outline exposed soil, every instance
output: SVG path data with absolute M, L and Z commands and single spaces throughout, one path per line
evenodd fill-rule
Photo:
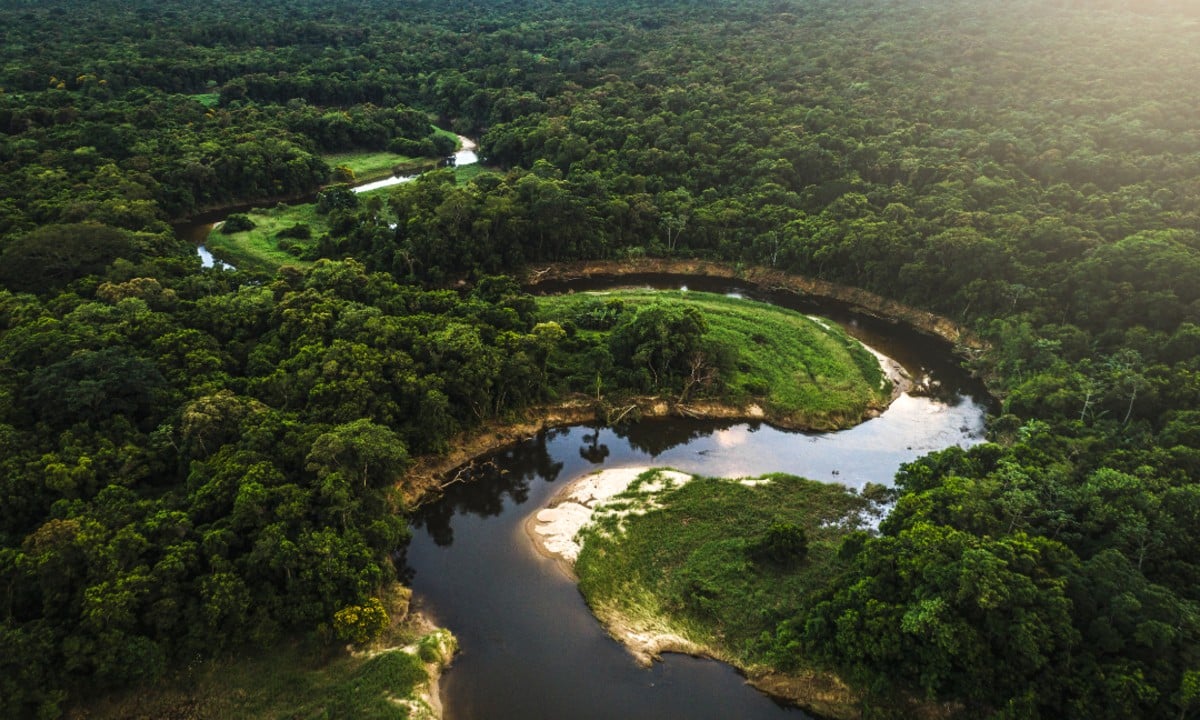
M 636 396 L 613 405 L 580 395 L 556 404 L 527 408 L 518 415 L 490 421 L 449 441 L 450 451 L 441 455 L 429 455 L 418 457 L 399 484 L 410 508 L 436 498 L 449 485 L 468 479 L 472 468 L 485 457 L 532 439 L 545 430 L 594 422 L 608 425 L 638 417 L 678 417 L 752 422 L 760 421 L 785 430 L 810 431 L 829 431 L 852 426 L 881 412 L 882 406 L 869 406 L 861 416 L 841 418 L 834 420 L 809 418 L 800 414 L 776 415 L 755 404 L 740 406 L 709 399 L 681 403 L 657 396 Z M 901 391 L 911 386 L 906 376 L 893 374 L 885 367 L 897 388 L 891 399 L 898 397 Z
M 532 289 L 545 282 L 559 282 L 587 278 L 620 277 L 633 275 L 654 274 L 733 279 L 768 290 L 787 290 L 801 294 L 830 299 L 847 304 L 867 314 L 904 323 L 922 332 L 939 337 L 954 345 L 959 353 L 970 354 L 986 349 L 986 342 L 951 320 L 927 311 L 918 309 L 861 289 L 758 266 L 745 266 L 715 261 L 659 258 L 643 258 L 634 260 L 564 262 L 531 270 L 525 279 L 526 286 Z

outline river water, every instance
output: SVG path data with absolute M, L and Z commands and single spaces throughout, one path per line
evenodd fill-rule
M 477 147 L 473 141 L 463 136 L 457 136 L 461 148 L 452 156 L 454 167 L 470 165 L 478 162 L 478 157 L 475 151 Z M 420 175 L 411 175 L 407 176 L 395 176 L 353 187 L 353 193 L 364 193 L 409 182 L 415 179 Z
M 203 268 L 210 268 L 218 266 L 233 271 L 234 266 L 216 259 L 203 243 L 219 220 L 224 218 L 227 214 L 252 209 L 255 205 L 246 205 L 233 210 L 221 211 L 215 214 L 210 213 L 194 220 L 176 225 L 175 229 L 177 236 L 195 244 Z M 478 163 L 477 143 L 461 135 L 458 138 L 460 149 L 452 156 L 455 167 Z M 420 175 L 394 176 L 382 180 L 365 183 L 352 188 L 353 192 L 360 194 L 412 181 Z M 303 202 L 312 202 L 316 197 L 310 197 L 299 200 Z
M 787 432 L 758 424 L 652 419 L 619 429 L 575 427 L 547 432 L 495 457 L 467 483 L 451 486 L 444 498 L 424 508 L 417 516 L 407 560 L 418 606 L 457 635 L 463 651 L 443 679 L 442 694 L 448 720 L 475 718 L 530 720 L 538 718 L 805 718 L 803 711 L 781 705 L 747 685 L 731 667 L 712 661 L 671 654 L 648 670 L 637 666 L 622 647 L 609 638 L 588 610 L 574 583 L 563 575 L 554 561 L 538 556 L 525 532 L 523 523 L 569 481 L 595 469 L 636 465 L 666 465 L 688 472 L 729 477 L 779 471 L 860 487 L 867 482 L 889 484 L 900 464 L 949 445 L 968 446 L 982 441 L 986 402 L 982 391 L 955 365 L 943 343 L 880 320 L 856 315 L 843 307 L 814 305 L 790 294 L 774 300 L 832 318 L 893 358 L 934 388 L 930 396 L 903 395 L 879 417 L 844 431 L 822 434 Z M 750 295 L 762 294 L 724 282 L 688 280 L 689 287 Z M 659 278 L 638 285 L 678 287 L 678 278 Z M 584 283 L 594 287 L 610 281 Z

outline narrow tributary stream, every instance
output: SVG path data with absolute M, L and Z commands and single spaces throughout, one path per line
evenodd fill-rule
M 176 233 L 180 237 L 194 243 L 201 261 L 202 267 L 209 268 L 219 265 L 226 269 L 235 269 L 232 265 L 225 263 L 214 257 L 204 244 L 209 233 L 220 222 L 207 216 L 201 219 L 176 225 Z M 477 147 L 475 142 L 463 136 L 458 136 L 460 149 L 452 155 L 454 167 L 471 165 L 478 162 Z M 406 176 L 394 176 L 380 180 L 363 183 L 352 188 L 355 193 L 364 193 L 412 181 L 420 175 L 408 175 Z M 311 197 L 304 201 L 312 201 Z

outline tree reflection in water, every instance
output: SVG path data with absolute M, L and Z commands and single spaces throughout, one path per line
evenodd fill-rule
M 461 473 L 461 480 L 445 489 L 443 499 L 424 506 L 413 516 L 413 527 L 426 529 L 438 546 L 448 546 L 454 541 L 451 519 L 455 514 L 463 513 L 486 517 L 497 516 L 504 510 L 506 497 L 517 506 L 527 501 L 531 479 L 538 477 L 544 478 L 547 482 L 554 482 L 563 468 L 563 463 L 553 461 L 547 449 L 548 441 L 567 433 L 569 429 L 555 429 L 540 433 L 536 438 L 490 457 L 475 461 Z
M 610 450 L 607 444 L 599 443 L 602 427 L 592 427 L 592 433 L 583 436 L 587 443 L 579 449 L 580 456 L 592 464 L 602 464 L 609 455 Z
M 684 445 L 692 441 L 735 426 L 746 424 L 740 421 L 717 421 L 689 420 L 677 418 L 656 418 L 633 423 L 627 423 L 612 429 L 617 437 L 627 440 L 632 447 L 651 456 L 656 457 L 676 447 Z M 760 423 L 752 422 L 748 424 L 748 432 L 755 432 L 760 427 Z

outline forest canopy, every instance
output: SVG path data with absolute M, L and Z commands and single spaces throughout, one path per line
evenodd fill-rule
M 832 582 L 797 601 L 764 641 L 779 667 L 815 661 L 863 690 L 868 711 L 882 715 L 897 697 L 944 702 L 966 717 L 1186 717 L 1200 705 L 1200 270 L 1200 10 L 1187 0 L 980 3 L 973 0 L 661 2 L 168 1 L 120 3 L 11 0 L 0 8 L 0 637 L 0 715 L 55 717 L 80 696 L 164 676 L 188 660 L 327 628 L 338 610 L 363 604 L 396 574 L 392 558 L 408 537 L 396 483 L 410 457 L 443 451 L 455 433 L 548 398 L 547 343 L 555 341 L 514 282 L 484 278 L 570 259 L 700 258 L 798 273 L 871 291 L 962 322 L 991 344 L 971 365 L 1001 402 L 985 446 L 931 454 L 901 471 L 897 505 L 875 534 L 845 544 Z M 325 158 L 350 151 L 445 155 L 436 127 L 477 138 L 489 172 L 460 183 L 451 171 L 432 172 L 379 198 L 331 209 L 307 271 L 284 265 L 274 274 L 205 270 L 170 225 L 207 212 L 309 197 L 341 177 Z

